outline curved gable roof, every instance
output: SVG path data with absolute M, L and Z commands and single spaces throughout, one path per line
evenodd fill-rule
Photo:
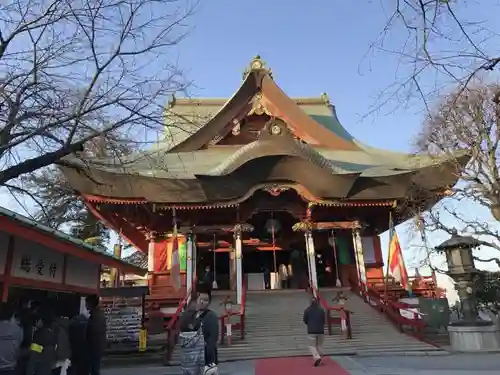
M 302 106 L 285 94 L 272 78 L 269 70 L 265 68 L 259 57 L 252 61 L 251 66 L 242 84 L 235 94 L 221 107 L 215 112 L 214 100 L 183 100 L 183 104 L 190 103 L 184 109 L 176 112 L 177 100 L 166 110 L 167 120 L 167 129 L 173 142 L 170 148 L 172 152 L 198 151 L 224 131 L 243 110 L 251 105 L 251 101 L 256 94 L 261 94 L 265 103 L 272 115 L 283 119 L 292 127 L 314 140 L 315 145 L 343 150 L 359 150 L 359 146 L 354 143 L 352 138 L 331 113 L 332 106 L 326 103 L 328 99 L 322 98 L 323 106 L 328 112 L 324 114 L 318 114 L 316 119 L 307 114 L 303 108 L 312 107 L 306 101 Z M 185 126 L 189 129 L 183 133 L 179 129 Z M 188 116 L 181 114 L 189 112 Z M 209 120 L 203 125 L 203 120 Z

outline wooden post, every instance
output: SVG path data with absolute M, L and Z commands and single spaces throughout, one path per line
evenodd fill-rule
M 384 306 L 386 306 L 388 301 L 388 283 L 389 279 L 390 259 L 390 255 L 391 243 L 394 229 L 393 222 L 392 213 L 390 210 L 389 215 L 389 241 L 387 259 L 386 272 L 385 276 L 384 291 Z
M 153 282 L 153 274 L 155 270 L 155 237 L 153 232 L 150 232 L 148 240 L 149 240 L 148 249 L 148 282 L 150 287 L 152 286 Z
M 4 273 L 4 279 L 2 288 L 1 293 L 1 302 L 7 302 L 8 298 L 9 289 L 10 283 L 10 278 L 13 266 L 13 260 L 15 244 L 15 238 L 12 234 L 8 237 L 7 252 L 6 261 Z
M 308 269 L 308 288 L 311 288 L 312 290 L 312 282 L 311 273 L 312 275 L 311 269 L 311 265 L 309 253 L 310 253 L 309 249 L 309 245 L 308 236 L 307 232 L 304 232 L 305 243 L 306 249 L 305 247 L 306 253 L 306 257 Z
M 194 278 L 193 275 L 193 248 L 194 246 L 193 235 L 190 231 L 187 236 L 187 240 L 186 249 L 187 252 L 186 257 L 187 258 L 186 263 L 186 293 L 191 293 L 191 287 L 193 283 Z M 186 297 L 189 298 L 188 294 Z
M 360 230 L 359 228 L 354 228 L 352 232 L 353 242 L 354 249 L 358 272 L 358 283 L 360 288 L 360 292 L 363 297 L 365 296 L 366 288 L 366 272 L 364 259 L 364 255 L 362 247 L 361 239 Z
M 315 297 L 318 289 L 316 262 L 314 243 L 313 239 L 312 232 L 307 232 L 307 238 L 309 246 L 308 247 L 311 265 L 311 277 L 312 285 Z
M 236 284 L 237 304 L 240 305 L 242 304 L 243 288 L 243 282 L 242 259 L 242 240 L 241 238 L 242 234 L 240 229 L 235 232 L 235 245 L 236 267 Z

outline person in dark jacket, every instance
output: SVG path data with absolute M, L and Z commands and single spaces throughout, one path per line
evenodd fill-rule
M 26 371 L 26 375 L 53 375 L 53 369 L 56 363 L 57 337 L 55 326 L 55 314 L 50 308 L 46 307 L 41 309 L 39 316 L 40 318 L 37 324 L 30 347 L 29 356 Z
M 71 349 L 71 366 L 70 371 L 71 375 L 88 375 L 89 372 L 87 362 L 86 350 L 82 350 L 82 348 L 87 348 L 86 341 L 87 317 L 82 314 L 78 314 L 71 319 L 69 323 L 68 335 Z
M 325 319 L 325 313 L 319 304 L 317 299 L 313 298 L 309 307 L 304 312 L 303 317 L 303 321 L 307 328 L 307 332 L 309 340 L 309 348 L 314 360 L 314 366 L 318 366 L 321 362 L 321 357 L 323 354 L 323 348 Z
M 208 294 L 201 293 L 198 297 L 197 304 L 198 314 L 203 316 L 202 321 L 202 328 L 205 344 L 205 365 L 209 366 L 218 365 L 218 355 L 217 346 L 219 331 L 219 323 L 217 314 L 209 308 L 210 302 Z
M 202 324 L 204 317 L 197 309 L 197 300 L 192 300 L 180 318 L 180 324 L 179 344 L 181 351 L 181 369 L 183 375 L 199 375 L 202 371 L 205 365 L 205 343 Z
M 23 332 L 23 338 L 17 362 L 16 375 L 26 375 L 26 368 L 30 352 L 29 348 L 30 348 L 37 319 L 38 309 L 38 304 L 28 300 L 24 300 L 16 314 L 17 319 Z
M 86 297 L 86 306 L 90 314 L 87 324 L 86 335 L 86 339 L 89 371 L 90 375 L 100 375 L 100 368 L 101 360 L 106 344 L 106 320 L 104 315 L 99 306 L 99 297 L 96 295 L 91 295 Z
M 264 265 L 263 269 L 264 287 L 264 289 L 271 289 L 271 285 L 270 281 L 271 279 L 271 275 L 268 267 Z
M 214 278 L 213 274 L 209 265 L 205 266 L 205 271 L 201 280 L 202 285 L 201 292 L 205 293 L 209 296 L 209 301 L 211 301 L 212 297 L 212 291 Z

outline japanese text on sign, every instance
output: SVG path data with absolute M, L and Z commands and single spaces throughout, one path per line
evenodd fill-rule
M 41 244 L 32 242 L 18 237 L 14 243 L 14 251 L 12 263 L 11 275 L 15 277 L 59 283 L 63 283 L 64 254 L 54 250 Z
M 34 271 L 39 276 L 48 276 L 52 278 L 56 277 L 57 268 L 57 264 L 53 262 L 46 264 L 45 260 L 41 258 L 36 260 L 35 266 L 33 269 L 33 261 L 31 255 L 27 254 L 22 254 L 20 268 L 23 271 L 28 274 Z

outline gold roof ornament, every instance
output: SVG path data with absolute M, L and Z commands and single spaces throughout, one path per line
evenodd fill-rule
M 329 105 L 331 104 L 328 96 L 326 92 L 322 92 L 320 97 L 322 101 L 323 101 L 325 105 Z
M 251 100 L 252 107 L 248 113 L 247 112 L 247 116 L 256 115 L 261 115 L 266 114 L 271 117 L 272 117 L 272 113 L 267 109 L 264 103 L 262 93 L 258 91 Z
M 248 75 L 253 71 L 264 71 L 272 77 L 272 73 L 270 69 L 266 67 L 266 62 L 261 59 L 260 55 L 256 55 L 251 61 L 247 68 L 245 70 L 243 74 L 243 80 L 245 80 Z

